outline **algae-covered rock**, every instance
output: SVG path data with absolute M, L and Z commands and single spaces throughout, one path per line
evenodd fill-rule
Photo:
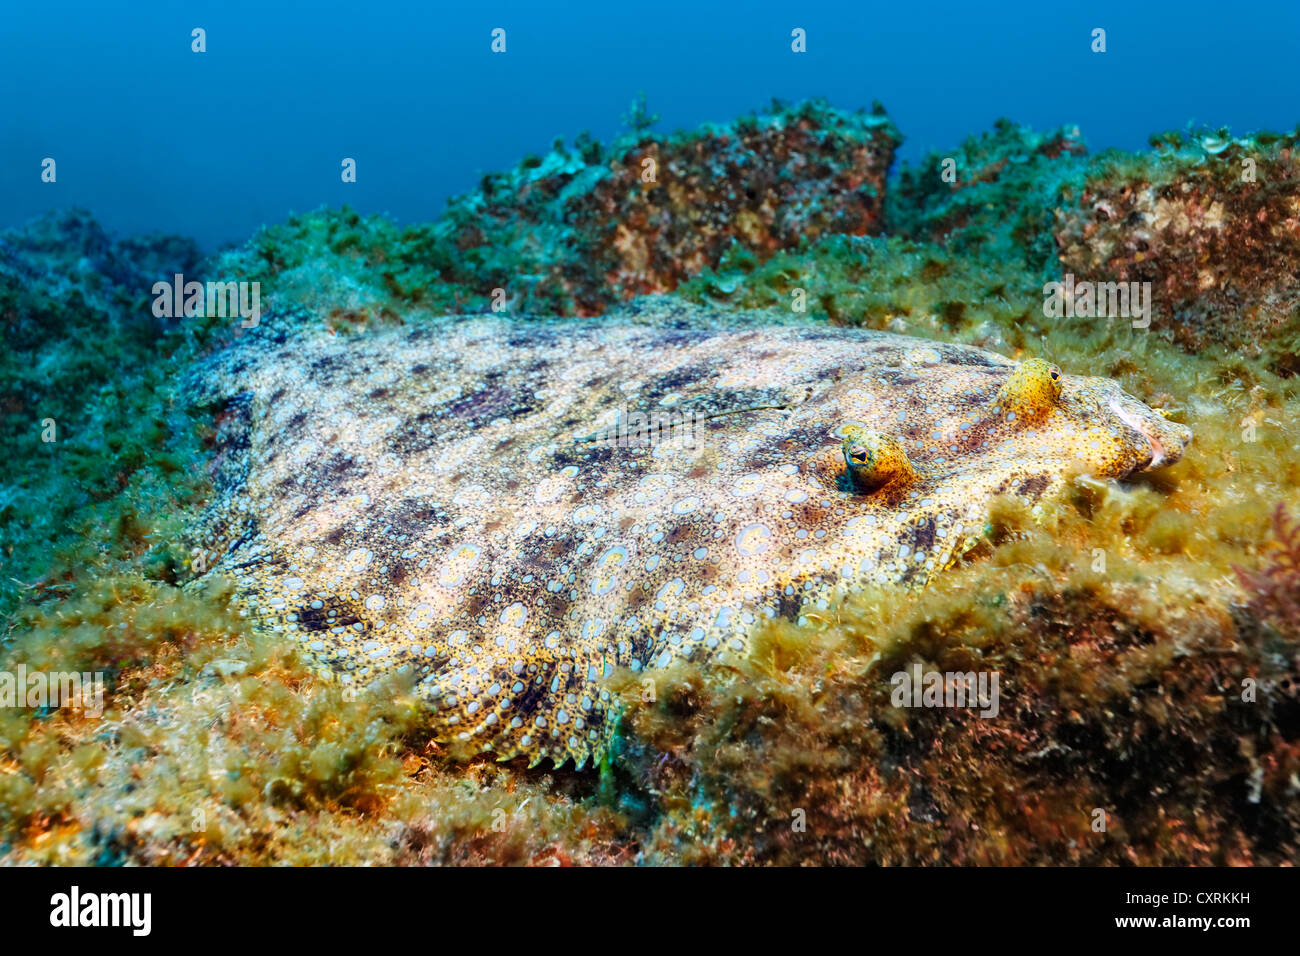
M 1050 235 L 1063 188 L 1080 174 L 1087 150 L 1078 127 L 1068 126 L 1044 133 L 1001 119 L 990 133 L 969 137 L 954 149 L 933 151 L 918 163 L 904 166 L 888 186 L 886 223 L 888 234 L 941 245 L 945 252 L 1013 262 L 1031 271 L 1056 273 L 1055 248 Z
M 341 326 L 380 315 L 395 296 L 405 303 L 453 313 L 493 309 L 590 316 L 638 294 L 670 291 L 688 277 L 717 264 L 726 250 L 736 246 L 762 259 L 823 235 L 869 235 L 881 231 L 886 176 L 901 138 L 882 110 L 845 112 L 816 100 L 789 107 L 780 105 L 730 123 L 664 136 L 638 128 L 604 148 L 583 135 L 572 149 L 560 142 L 544 157 L 531 157 L 512 170 L 485 175 L 479 188 L 451 200 L 447 212 L 435 222 L 400 228 L 381 218 L 321 210 L 271 228 L 224 261 L 224 272 L 261 278 L 280 305 L 306 305 L 331 313 Z
M 1300 369 L 1300 321 L 1296 305 L 1300 290 L 1300 167 L 1296 162 L 1297 134 L 1260 133 L 1240 138 L 1204 130 L 1153 138 L 1154 152 L 1134 155 L 1110 153 L 1089 167 L 1086 183 L 1057 213 L 1056 235 L 1062 269 L 1084 279 L 1150 283 L 1155 306 L 1154 329 L 1191 351 L 1212 346 L 1263 353 L 1279 369 L 1293 374 Z
M 0 576 L 0 609 L 10 609 L 24 587 L 31 587 L 49 571 L 51 550 L 98 505 L 120 495 L 140 469 L 164 471 L 173 464 L 165 449 L 169 417 L 154 395 L 168 379 L 168 356 L 181 345 L 185 335 L 175 323 L 158 320 L 149 308 L 152 284 L 177 272 L 192 272 L 200 258 L 194 241 L 169 235 L 114 240 L 86 211 L 72 210 L 47 215 L 0 235 L 0 456 L 11 465 L 0 472 L 0 557 L 6 570 Z M 125 517 L 121 509 L 109 508 L 116 518 Z
M 886 177 L 900 138 L 882 111 L 845 113 L 813 101 L 792 109 L 780 108 L 724 126 L 662 140 L 643 136 L 633 143 L 620 143 L 601 180 L 562 204 L 562 217 L 574 228 L 578 256 L 591 258 L 595 273 L 586 290 L 574 288 L 579 310 L 589 315 L 614 299 L 673 290 L 683 279 L 717 263 L 733 242 L 762 259 L 825 235 L 866 235 L 880 232 Z
M 651 858 L 771 863 L 1033 865 L 1038 864 L 1279 865 L 1293 861 L 1300 850 L 1300 759 L 1293 742 L 1300 727 L 1296 642 L 1267 639 L 1186 580 L 1158 581 L 1129 566 L 1101 576 L 1083 558 L 1048 558 L 1060 546 L 1032 531 L 986 566 L 938 584 L 925 601 L 901 603 L 889 595 L 865 595 L 843 607 L 814 642 L 776 626 L 760 639 L 743 673 L 715 684 L 685 670 L 666 678 L 657 704 L 643 706 L 630 723 L 639 732 L 627 755 L 660 788 L 681 796 L 656 824 Z M 894 688 L 914 674 L 998 674 L 998 708 L 900 705 Z M 1047 566 L 1036 572 L 1016 566 L 1027 558 Z

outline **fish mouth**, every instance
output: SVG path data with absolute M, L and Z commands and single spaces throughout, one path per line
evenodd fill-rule
M 1118 400 L 1111 399 L 1109 406 L 1119 419 L 1147 441 L 1150 447 L 1150 456 L 1147 462 L 1135 468 L 1134 472 L 1152 469 L 1177 462 L 1182 456 L 1192 437 L 1191 429 L 1177 423 L 1143 417 L 1125 409 Z

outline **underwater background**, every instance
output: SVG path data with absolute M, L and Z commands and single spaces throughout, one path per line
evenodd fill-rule
M 0 33 L 0 92 L 9 106 L 0 117 L 0 174 L 5 184 L 0 226 L 16 225 L 46 210 L 80 204 L 116 233 L 175 232 L 195 238 L 206 252 L 295 212 L 345 203 L 363 213 L 388 213 L 401 223 L 431 220 L 482 176 L 587 130 L 602 143 L 619 134 L 629 101 L 643 90 L 663 132 L 728 121 L 771 100 L 823 97 L 839 108 L 855 109 L 880 100 L 906 137 L 898 158 L 912 162 L 1006 116 L 1039 129 L 1074 123 L 1085 129 L 1091 149 L 1142 149 L 1151 132 L 1195 124 L 1244 130 L 1289 127 L 1295 120 L 1293 69 L 1300 9 L 1287 2 L 1263 2 L 1238 13 L 1206 0 L 1183 3 L 1064 2 L 1047 5 L 1021 0 L 982 6 L 939 0 L 918 11 L 898 4 L 666 3 L 639 5 L 390 2 L 381 4 L 224 2 L 44 3 L 13 0 Z M 64 175 L 55 191 L 29 173 L 33 153 L 58 157 Z M 336 170 L 341 156 L 356 157 L 361 172 L 355 184 L 341 184 Z M 508 26 L 507 54 L 493 55 L 484 35 Z M 790 33 L 796 26 L 808 31 L 807 53 L 791 56 Z M 208 31 L 207 53 L 193 55 L 188 37 L 195 26 Z M 1091 53 L 1091 29 L 1108 30 L 1105 56 Z
M 456 5 L 9 3 L 0 48 L 0 454 L 0 671 L 97 672 L 106 679 L 103 713 L 0 702 L 0 855 L 8 864 L 531 863 L 1243 864 L 1295 862 L 1300 835 L 1300 192 L 1293 61 L 1300 11 L 1294 4 L 945 4 Z M 1057 362 L 1067 373 L 1107 377 L 1196 436 L 1180 462 L 1127 483 L 1080 480 L 1046 510 L 1007 494 L 990 506 L 978 546 L 923 590 L 863 588 L 816 625 L 781 620 L 758 627 L 743 665 L 674 662 L 651 701 L 632 694 L 598 768 L 500 763 L 432 741 L 428 712 L 406 687 L 355 696 L 319 679 L 287 642 L 250 624 L 230 578 L 207 573 L 194 522 L 212 503 L 228 422 L 187 391 L 188 377 L 238 338 L 229 317 L 158 315 L 153 285 L 174 275 L 260 284 L 261 308 L 308 336 L 354 336 L 494 309 L 493 289 L 508 288 L 515 318 L 618 315 L 628 302 L 767 312 L 789 323 L 792 289 L 807 293 L 802 322 L 896 332 Z M 890 707 L 890 675 L 917 662 L 944 673 L 995 668 L 1016 694 L 999 718 Z M 1048 312 L 1045 286 L 1063 280 L 1150 283 L 1152 324 Z M 681 188 L 641 190 L 647 155 Z

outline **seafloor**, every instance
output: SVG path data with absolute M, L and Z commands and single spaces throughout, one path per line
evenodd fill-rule
M 1300 841 L 1300 530 L 1291 516 L 1300 512 L 1300 173 L 1296 133 L 1173 132 L 1153 137 L 1149 153 L 1088 155 L 1077 129 L 1037 132 L 1008 123 L 890 175 L 899 135 L 881 108 L 852 114 L 811 102 L 667 137 L 643 114 L 609 147 L 584 137 L 484 180 L 436 222 L 407 227 L 342 209 L 300 215 L 206 261 L 181 237 L 111 239 L 87 212 L 60 212 L 0 235 L 0 452 L 0 605 L 5 670 L 104 671 L 108 696 L 100 719 L 67 709 L 0 707 L 0 862 L 84 864 L 627 863 L 1273 864 L 1295 862 Z M 525 762 L 457 761 L 428 736 L 425 713 L 405 687 L 352 700 L 312 678 L 286 641 L 254 632 L 219 578 L 196 584 L 187 529 L 210 496 L 214 422 L 178 387 L 184 373 L 232 336 L 230 319 L 156 319 L 150 310 L 152 284 L 175 274 L 260 282 L 265 308 L 287 309 L 344 337 L 377 326 L 492 309 L 492 289 L 506 288 L 511 315 L 599 315 L 632 296 L 670 294 L 719 307 L 790 311 L 794 289 L 806 292 L 805 321 L 857 325 L 986 347 L 1015 358 L 1045 354 L 1071 373 L 1106 376 L 1196 434 L 1181 462 L 1125 483 L 1082 480 L 1041 517 L 1010 496 L 994 503 L 981 545 L 924 591 L 862 591 L 812 625 L 766 624 L 744 666 L 674 665 L 657 700 L 628 705 L 602 770 L 528 769 Z M 996 721 L 965 711 L 891 708 L 889 674 L 918 662 L 941 672 L 994 668 L 1015 691 Z M 1152 283 L 1153 321 L 1044 315 L 1044 284 L 1065 277 Z

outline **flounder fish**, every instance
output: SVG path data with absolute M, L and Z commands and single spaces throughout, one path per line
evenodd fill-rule
M 804 619 L 828 608 L 843 590 L 871 584 L 920 587 L 980 540 L 991 499 L 1008 493 L 1043 502 L 1076 473 L 1117 479 L 1178 460 L 1192 435 L 1105 379 L 1067 375 L 1040 358 L 1016 362 L 987 350 L 890 334 L 648 302 L 599 319 L 547 321 L 470 316 L 349 336 L 287 331 L 286 316 L 266 315 L 260 329 L 203 363 L 186 386 L 201 403 L 220 407 L 215 497 L 196 531 L 210 552 L 211 572 L 233 575 L 247 613 L 297 643 L 322 676 L 356 687 L 404 669 L 431 708 L 435 733 L 469 751 L 583 764 L 602 753 L 615 703 L 604 684 L 617 667 L 643 672 L 675 660 L 746 654 L 752 625 L 764 618 Z

